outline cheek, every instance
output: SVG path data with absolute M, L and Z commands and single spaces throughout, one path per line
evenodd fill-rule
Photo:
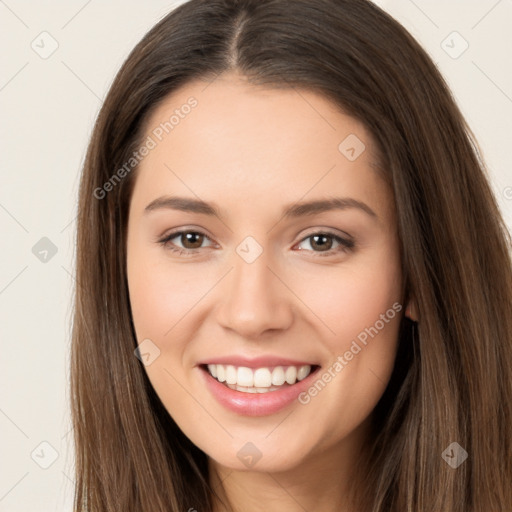
M 138 341 L 142 338 L 160 338 L 172 325 L 174 308 L 169 306 L 169 301 L 173 300 L 177 302 L 176 294 L 166 292 L 171 287 L 164 276 L 155 271 L 155 268 L 147 264 L 142 260 L 138 261 L 134 258 L 133 263 L 128 269 L 128 282 L 132 315 Z
M 202 284 L 197 282 L 197 273 L 195 277 L 182 272 L 178 269 L 171 273 L 168 264 L 160 258 L 152 258 L 151 254 L 139 255 L 134 251 L 128 259 L 128 281 L 131 307 L 134 324 L 138 341 L 142 338 L 153 338 L 160 343 L 169 337 L 171 332 L 179 322 L 193 307 L 205 292 L 207 283 Z
M 397 321 L 393 320 L 401 309 L 401 274 L 398 257 L 393 248 L 385 247 L 381 250 L 373 252 L 368 258 L 362 259 L 353 265 L 341 266 L 337 269 L 331 268 L 322 273 L 317 272 L 311 279 L 297 278 L 300 288 L 297 293 L 325 326 L 326 339 L 332 352 L 337 354 L 362 333 L 363 339 L 365 330 L 376 324 L 382 334 L 381 338 L 393 337 L 393 333 L 397 331 Z M 381 315 L 384 315 L 384 325 L 382 325 Z
M 183 329 L 190 328 L 186 316 L 199 299 L 201 294 L 197 282 L 193 283 L 179 272 L 174 272 L 170 275 L 168 265 L 162 264 L 161 259 L 153 258 L 149 252 L 143 254 L 134 249 L 129 255 L 127 263 L 128 285 L 133 322 L 138 344 L 148 339 L 158 348 L 158 355 L 153 357 L 150 364 L 143 367 L 154 389 L 166 407 L 172 404 L 173 411 L 187 411 L 191 407 L 189 394 L 184 393 L 180 384 L 184 379 L 183 356 L 186 346 L 186 342 L 180 343 L 179 340 L 186 340 L 187 336 Z M 152 355 L 156 349 L 151 345 Z
M 326 334 L 323 338 L 324 344 L 331 354 L 331 362 L 322 370 L 319 380 L 324 376 L 327 384 L 315 383 L 302 399 L 315 409 L 314 415 L 329 425 L 333 436 L 339 435 L 341 430 L 351 429 L 368 416 L 383 393 L 391 375 L 395 359 L 402 308 L 401 299 L 401 273 L 396 252 L 390 249 L 375 252 L 371 257 L 350 268 L 340 268 L 338 272 L 327 273 L 321 280 L 317 274 L 314 287 L 308 286 L 307 303 L 329 329 L 322 329 Z M 326 412 L 325 403 L 330 403 L 330 412 Z M 346 422 L 340 422 L 339 417 L 344 417 Z M 307 293 L 305 287 L 301 293 Z

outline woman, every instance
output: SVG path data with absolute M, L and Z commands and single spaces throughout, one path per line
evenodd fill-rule
M 72 398 L 76 456 L 76 511 L 281 510 L 451 512 L 504 511 L 512 509 L 512 277 L 509 237 L 488 184 L 476 142 L 434 64 L 401 25 L 366 0 L 190 0 L 161 20 L 133 50 L 115 79 L 98 118 L 89 147 L 80 188 L 77 248 L 77 283 L 72 352 Z

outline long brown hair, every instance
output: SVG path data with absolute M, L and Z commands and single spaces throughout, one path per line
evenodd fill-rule
M 126 235 L 127 215 L 136 167 L 114 183 L 112 177 L 140 145 L 145 120 L 168 94 L 195 78 L 213 79 L 221 73 L 235 68 L 254 84 L 319 91 L 369 128 L 382 156 L 382 166 L 395 196 L 403 273 L 408 292 L 415 296 L 420 318 L 417 324 L 403 317 L 395 370 L 376 410 L 370 460 L 363 467 L 367 489 L 357 488 L 362 509 L 372 512 L 499 512 L 512 510 L 512 298 L 511 240 L 490 188 L 479 148 L 436 66 L 405 28 L 368 0 L 190 0 L 167 15 L 135 47 L 117 75 L 101 109 L 90 141 L 80 185 L 76 256 L 76 288 L 71 361 L 71 393 L 76 459 L 76 512 L 211 510 L 213 490 L 209 486 L 207 456 L 181 432 L 156 395 L 134 350 L 137 344 L 132 322 L 126 275 Z M 468 458 L 455 470 L 441 455 L 455 441 L 468 453 Z

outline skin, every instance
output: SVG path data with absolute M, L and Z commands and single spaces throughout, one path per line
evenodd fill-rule
M 146 136 L 193 95 L 199 103 L 143 160 L 138 169 L 129 212 L 127 247 L 127 268 L 130 299 L 138 344 L 149 337 L 161 353 L 145 370 L 163 404 L 185 434 L 209 456 L 212 486 L 239 511 L 353 510 L 347 500 L 347 491 L 358 483 L 352 480 L 352 469 L 368 442 L 370 417 L 389 380 L 395 358 L 399 323 L 405 307 L 306 405 L 296 402 L 275 414 L 249 418 L 224 409 L 203 385 L 197 362 L 209 358 L 234 354 L 252 357 L 269 354 L 316 362 L 326 369 L 350 348 L 351 342 L 396 303 L 402 304 L 402 282 L 393 195 L 377 170 L 374 143 L 362 124 L 345 114 L 326 98 L 314 92 L 265 88 L 248 84 L 244 77 L 229 72 L 210 82 L 194 81 L 169 95 L 146 123 Z M 281 212 L 287 204 L 331 197 L 349 197 L 363 202 L 375 212 L 376 218 L 355 207 L 295 218 L 283 218 Z M 146 205 L 164 195 L 183 196 L 215 203 L 221 211 L 220 217 L 163 208 L 144 213 Z M 327 231 L 355 240 L 355 247 L 341 252 L 335 239 L 327 237 L 325 248 L 332 248 L 328 257 L 310 236 Z M 349 134 L 356 134 L 367 148 L 352 162 L 337 147 Z M 264 249 L 261 255 L 250 264 L 240 257 L 235 248 L 249 235 Z M 250 440 L 263 456 L 250 470 L 236 454 Z M 207 235 L 191 242 L 178 235 L 165 246 L 157 242 L 179 228 Z M 172 245 L 194 253 L 190 256 L 171 252 Z M 226 510 L 216 502 L 216 511 Z

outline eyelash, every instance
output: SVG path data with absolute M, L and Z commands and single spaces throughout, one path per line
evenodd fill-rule
M 310 234 L 302 239 L 299 244 L 312 237 L 318 235 L 322 235 L 333 238 L 336 242 L 340 243 L 340 247 L 326 251 L 308 251 L 315 253 L 315 257 L 326 257 L 338 253 L 348 252 L 354 249 L 355 245 L 354 241 L 349 239 L 345 239 L 329 231 L 319 231 Z M 193 230 L 180 230 L 171 233 L 164 238 L 157 241 L 168 250 L 179 255 L 190 256 L 196 253 L 200 249 L 185 249 L 173 247 L 169 244 L 170 240 L 184 234 L 191 233 L 201 235 L 212 241 L 204 232 Z

